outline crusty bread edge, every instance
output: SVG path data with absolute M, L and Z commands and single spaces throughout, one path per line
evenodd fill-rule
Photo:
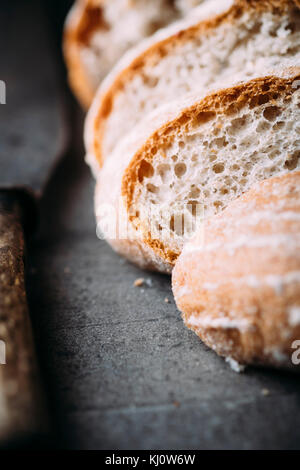
M 86 110 L 88 109 L 92 102 L 95 94 L 94 86 L 92 85 L 86 69 L 83 65 L 80 55 L 80 51 L 82 46 L 78 40 L 78 34 L 87 18 L 86 12 L 88 7 L 93 4 L 92 0 L 76 0 L 68 14 L 65 22 L 63 34 L 63 52 L 65 60 L 67 66 L 69 83 L 74 93 L 77 97 L 82 107 Z

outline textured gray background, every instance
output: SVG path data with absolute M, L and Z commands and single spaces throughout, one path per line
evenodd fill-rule
M 42 206 L 42 223 L 39 236 L 30 249 L 31 263 L 28 268 L 29 274 L 30 301 L 39 353 L 55 429 L 55 445 L 69 448 L 129 449 L 295 449 L 300 447 L 300 394 L 298 377 L 281 372 L 250 369 L 244 374 L 237 374 L 211 351 L 206 348 L 195 335 L 184 327 L 172 298 L 169 277 L 144 273 L 119 258 L 107 245 L 96 238 L 92 208 L 93 182 L 88 169 L 84 164 L 81 140 L 81 121 L 73 123 L 73 148 L 59 167 L 48 187 Z M 153 287 L 133 288 L 134 279 L 141 276 L 152 279 Z M 267 397 L 262 394 L 264 387 L 271 391 Z M 164 301 L 166 295 L 172 300 L 168 305 Z
M 50 20 L 45 17 L 41 0 L 1 0 L 0 21 L 0 79 L 6 82 L 7 100 L 6 104 L 0 106 L 1 135 L 0 144 L 0 187 L 25 185 L 39 193 L 43 188 L 60 152 L 65 143 L 65 129 L 62 110 L 62 93 L 60 79 L 61 73 L 57 50 L 51 36 Z

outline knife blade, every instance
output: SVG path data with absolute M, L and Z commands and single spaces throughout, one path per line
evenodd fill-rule
M 36 199 L 39 198 L 58 159 L 66 148 L 66 132 L 62 104 L 61 75 L 42 1 L 9 0 L 1 2 L 0 23 L 0 75 L 1 85 L 0 114 L 0 297 L 0 398 L 0 442 L 9 442 L 15 439 L 26 440 L 47 432 L 48 424 L 46 408 L 36 356 L 26 297 L 24 277 L 24 260 L 25 238 L 24 233 L 32 228 L 36 214 Z

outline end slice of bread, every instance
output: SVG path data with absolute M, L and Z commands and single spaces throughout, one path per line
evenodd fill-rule
M 177 306 L 182 313 L 185 324 L 190 328 L 210 347 L 220 355 L 243 364 L 259 364 L 283 367 L 292 367 L 294 349 L 299 348 L 300 328 L 300 171 L 269 179 L 256 185 L 248 192 L 234 201 L 221 213 L 204 222 L 202 229 L 185 247 L 172 273 L 173 290 Z
M 300 0 L 212 0 L 194 10 L 193 17 L 160 31 L 126 54 L 107 78 L 99 89 L 90 112 L 86 133 L 87 151 L 93 153 L 101 164 L 106 157 L 111 154 L 117 143 L 138 123 L 149 113 L 162 105 L 196 90 L 202 91 L 229 86 L 233 79 L 237 81 L 248 80 L 256 76 L 264 75 L 267 68 L 281 66 L 284 59 L 300 58 Z
M 89 106 L 100 83 L 113 66 L 127 50 L 159 29 L 182 17 L 203 0 L 150 0 L 77 0 L 74 5 L 66 21 L 64 40 L 64 48 L 66 60 L 68 66 L 70 83 L 75 93 L 85 108 Z
M 123 212 L 130 229 L 126 236 L 106 237 L 117 251 L 141 266 L 170 272 L 185 243 L 189 240 L 201 220 L 222 211 L 232 201 L 251 188 L 254 183 L 277 175 L 291 172 L 300 168 L 300 68 L 292 68 L 284 72 L 256 79 L 214 92 L 202 98 L 189 97 L 183 102 L 175 103 L 167 108 L 162 108 L 128 136 L 127 142 L 123 141 L 103 166 L 99 174 L 96 196 L 96 213 L 99 226 L 103 225 L 101 211 L 104 204 L 110 204 L 118 211 Z M 134 249 L 138 245 L 139 255 Z

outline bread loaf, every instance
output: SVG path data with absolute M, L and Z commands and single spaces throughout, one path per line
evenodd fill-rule
M 128 222 L 129 232 L 118 237 L 118 230 L 113 236 L 105 235 L 114 249 L 140 266 L 165 272 L 170 272 L 184 244 L 190 237 L 202 216 L 202 208 L 205 218 L 220 212 L 233 200 L 251 188 L 254 183 L 281 174 L 300 169 L 300 138 L 299 133 L 300 111 L 300 69 L 295 67 L 281 73 L 251 80 L 210 94 L 202 98 L 190 97 L 183 102 L 175 103 L 153 114 L 127 137 L 127 141 L 123 140 L 107 160 L 99 173 L 95 201 L 96 216 L 99 228 L 113 224 L 107 215 L 103 216 L 103 206 L 110 205 L 116 213 L 121 212 Z
M 69 72 L 70 84 L 84 107 L 89 107 L 96 90 L 101 81 L 124 52 L 144 38 L 152 34 L 158 29 L 183 16 L 204 0 L 93 0 L 77 0 L 74 5 L 68 17 L 65 28 L 64 50 Z
M 184 248 L 173 271 L 173 290 L 177 306 L 181 310 L 185 324 L 197 333 L 205 343 L 220 355 L 243 364 L 259 364 L 281 366 L 292 366 L 293 342 L 300 339 L 300 171 L 267 180 L 255 185 L 250 191 L 234 201 L 221 213 L 204 222 L 202 229 Z
M 86 140 L 88 151 L 95 155 L 100 163 L 112 152 L 116 144 L 138 123 L 152 110 L 187 93 L 229 86 L 232 81 L 245 80 L 265 74 L 267 68 L 283 65 L 283 59 L 300 57 L 300 0 L 212 0 L 194 10 L 192 17 L 160 31 L 126 54 L 104 81 L 95 98 L 90 113 L 86 130 Z

